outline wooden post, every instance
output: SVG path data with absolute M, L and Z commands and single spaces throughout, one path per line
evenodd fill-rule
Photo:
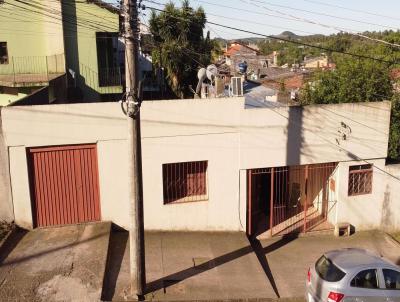
M 136 295 L 140 301 L 144 298 L 146 281 L 145 276 L 144 226 L 143 211 L 143 193 L 142 170 L 141 140 L 140 125 L 140 109 L 139 88 L 138 59 L 139 49 L 137 0 L 124 0 L 122 10 L 124 26 L 125 52 L 126 100 L 127 101 L 128 159 L 127 165 L 128 169 L 128 195 L 130 206 L 130 230 L 129 234 L 130 246 L 130 259 L 131 291 L 132 295 Z

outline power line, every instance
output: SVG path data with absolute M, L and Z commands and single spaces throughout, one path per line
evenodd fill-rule
M 269 2 L 261 0 L 251 0 L 249 1 L 261 3 L 273 6 L 280 7 L 292 10 L 306 12 L 312 14 L 322 16 L 320 15 L 325 16 L 341 20 L 349 21 L 362 24 L 383 27 L 398 30 L 398 28 L 390 26 L 379 24 L 363 21 L 345 17 L 341 17 L 329 14 L 307 10 L 299 8 L 290 7 L 290 6 L 276 4 Z
M 376 58 L 365 55 L 344 51 L 340 51 L 325 47 L 306 43 L 294 40 L 268 35 L 263 34 L 256 32 L 239 28 L 218 23 L 209 21 L 206 21 L 206 23 L 225 28 L 254 35 L 261 36 L 267 38 L 286 42 L 298 45 L 305 46 L 322 50 L 329 52 L 338 53 L 355 57 L 361 59 L 366 59 L 375 61 L 391 65 L 399 63 L 396 61 L 388 61 L 384 59 Z M 168 14 L 172 18 L 178 19 L 186 21 L 189 20 L 184 18 L 175 16 L 164 10 L 159 9 L 154 7 L 147 6 L 146 9 L 151 9 Z
M 308 19 L 301 17 L 300 17 L 280 11 L 276 10 L 271 10 L 273 11 L 280 14 L 291 17 L 302 22 L 320 26 L 326 28 L 334 29 L 335 30 L 340 32 L 344 31 L 349 33 L 350 34 L 379 43 L 381 43 L 392 46 L 400 48 L 400 45 L 395 43 L 391 43 L 387 41 L 382 40 L 370 37 L 366 35 L 359 33 L 347 28 L 340 27 L 328 25 Z M 253 4 L 251 5 L 270 11 L 271 9 L 267 7 L 260 5 L 259 5 L 254 2 L 263 3 L 269 3 L 270 5 L 290 8 L 290 7 L 279 5 L 271 4 L 268 2 L 256 0 L 247 0 L 247 2 L 244 0 L 238 0 L 245 3 Z M 341 17 L 336 17 L 339 18 Z
M 54 20 L 61 21 L 63 24 L 76 26 L 80 26 L 87 29 L 94 30 L 104 30 L 104 26 L 102 27 L 97 27 L 92 24 L 90 24 L 89 20 L 85 19 L 83 20 L 84 22 L 75 22 L 67 17 L 75 17 L 74 15 L 64 14 L 67 18 L 62 19 L 62 12 L 54 10 L 53 11 L 36 5 L 33 5 L 30 3 L 25 2 L 21 0 L 14 0 L 29 7 L 26 7 L 22 6 L 14 4 L 15 3 L 5 2 L 7 4 L 23 10 L 47 17 Z M 96 25 L 102 25 L 98 23 L 97 23 Z M 39 9 L 35 10 L 31 8 Z M 45 12 L 49 13 L 51 14 L 46 14 Z M 34 1 L 32 0 L 32 2 L 36 2 Z M 87 22 L 87 24 L 83 23 Z
M 193 0 L 197 2 L 208 4 L 213 6 L 235 10 L 242 12 L 245 12 L 257 15 L 265 16 L 265 15 L 276 18 L 299 22 L 302 22 L 291 18 L 287 18 L 266 13 L 259 12 L 251 10 L 238 8 L 230 6 L 220 4 L 212 3 L 207 1 L 199 0 Z M 297 32 L 301 32 L 314 35 L 315 33 L 300 30 L 296 29 L 288 28 L 284 27 L 280 27 L 273 25 L 263 23 L 262 25 L 278 28 L 288 30 L 292 30 Z M 165 6 L 165 3 L 162 3 L 151 0 L 143 0 L 147 2 L 148 2 L 162 6 Z M 227 16 L 213 15 L 218 17 L 229 18 Z M 246 20 L 242 22 L 252 23 L 252 21 Z M 234 19 L 236 18 L 231 18 L 229 17 L 230 20 Z M 211 14 L 207 12 L 207 15 L 211 15 Z
M 374 13 L 362 10 L 350 8 L 323 2 L 312 0 L 302 0 L 306 2 L 307 2 L 321 5 L 331 7 L 339 8 L 345 10 L 351 11 L 353 12 L 357 12 L 369 15 L 375 16 L 392 19 L 395 20 L 400 20 L 400 18 L 398 18 L 391 16 Z
M 370 37 L 361 33 L 353 31 L 352 29 L 334 26 L 324 24 L 314 21 L 308 19 L 302 18 L 276 10 L 272 10 L 265 7 L 252 2 L 257 0 L 238 0 L 247 4 L 251 4 L 256 7 L 275 12 L 281 15 L 288 16 L 288 17 L 277 16 L 266 13 L 256 12 L 251 10 L 243 9 L 225 5 L 211 3 L 207 1 L 201 0 L 195 0 L 195 1 L 212 5 L 219 7 L 227 8 L 240 11 L 244 11 L 259 15 L 265 15 L 270 16 L 276 18 L 299 22 L 306 23 L 319 26 L 326 28 L 332 29 L 339 32 L 347 32 L 348 34 L 379 43 L 381 43 L 395 47 L 400 48 L 400 44 L 393 43 L 383 40 L 375 38 Z M 242 22 L 267 26 L 272 27 L 279 28 L 278 26 L 246 20 L 244 19 L 232 18 L 224 16 L 207 13 L 209 15 L 232 20 L 233 19 Z M 161 3 L 151 0 L 143 0 L 145 1 L 159 5 L 163 6 L 166 4 Z M 314 35 L 317 35 L 317 33 L 306 32 L 302 31 L 302 32 Z M 280 29 L 293 30 L 289 28 L 282 28 Z M 300 32 L 298 29 L 294 31 Z
M 310 131 L 312 134 L 316 136 L 339 149 L 348 153 L 350 157 L 354 157 L 354 160 L 361 161 L 366 162 L 364 163 L 370 164 L 375 168 L 380 171 L 389 176 L 399 181 L 400 181 L 400 178 L 378 167 L 369 161 L 358 156 L 352 152 L 328 140 L 324 137 L 320 135 L 319 135 L 314 131 Z M 276 110 L 274 110 L 274 108 L 269 107 L 267 108 L 276 113 L 284 118 L 288 120 L 288 122 L 296 125 L 301 128 L 304 126 L 299 123 L 294 121 L 288 117 L 282 114 Z

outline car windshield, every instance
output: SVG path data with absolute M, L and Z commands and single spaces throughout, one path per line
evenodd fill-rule
M 319 276 L 324 280 L 330 282 L 336 282 L 341 280 L 346 274 L 333 264 L 331 260 L 328 258 L 324 256 L 322 256 L 317 262 L 315 266 L 315 268 Z

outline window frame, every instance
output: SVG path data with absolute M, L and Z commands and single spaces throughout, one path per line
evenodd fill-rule
M 169 205 L 185 203 L 197 202 L 208 201 L 209 199 L 209 193 L 208 172 L 209 164 L 208 160 L 199 160 L 195 161 L 178 162 L 168 163 L 162 163 L 162 177 L 163 205 Z M 169 166 L 174 166 L 174 170 L 175 174 L 180 165 L 181 166 L 192 164 L 197 165 L 195 164 L 199 163 L 199 168 L 202 169 L 201 165 L 204 164 L 204 178 L 205 194 L 189 195 L 174 199 L 168 196 L 168 190 L 165 186 L 169 179 L 164 178 L 169 176 L 165 174 L 165 170 Z M 186 188 L 187 186 L 188 176 L 191 173 L 187 173 L 188 170 L 185 171 L 186 178 L 184 181 Z M 174 189 L 175 191 L 179 191 L 175 188 Z
M 382 289 L 381 286 L 381 282 L 380 275 L 381 271 L 377 268 L 365 268 L 361 270 L 360 270 L 352 276 L 352 277 L 349 282 L 349 287 L 363 290 L 377 290 Z M 377 287 L 373 288 L 366 287 L 354 286 L 351 284 L 356 277 L 361 273 L 370 270 L 374 270 L 377 284 Z
M 324 255 L 322 255 L 316 262 L 314 268 L 318 276 L 325 282 L 331 282 L 336 283 L 334 282 L 339 282 L 345 278 L 347 274 L 347 273 L 342 270 L 334 264 L 332 260 L 328 257 Z M 341 276 L 340 278 L 333 280 L 330 279 L 332 278 L 324 278 L 327 276 L 323 276 L 320 270 L 319 266 L 321 259 L 322 261 L 324 260 L 338 272 Z
M 2 48 L 1 44 L 5 44 L 6 57 L 6 61 L 2 63 L 2 59 L 0 56 L 0 65 L 8 65 L 10 61 L 9 56 L 8 48 L 8 44 L 7 41 L 0 41 L 0 48 Z M 1 4 L 1 0 L 0 0 L 0 4 Z
M 349 197 L 356 196 L 372 194 L 373 190 L 373 165 L 371 164 L 360 164 L 358 165 L 351 165 L 349 166 L 348 177 L 348 195 Z M 366 177 L 370 177 L 370 181 L 371 183 L 369 191 L 360 191 L 359 188 L 355 194 L 355 190 L 354 189 L 351 193 L 350 180 L 350 178 L 354 175 L 358 175 L 356 174 L 361 174 L 362 176 L 367 173 Z M 364 169 L 362 167 L 365 166 L 369 166 L 368 168 Z M 359 167 L 359 169 L 353 169 L 352 171 L 352 168 L 357 168 L 355 167 Z
M 393 268 L 383 267 L 381 270 L 383 286 L 382 289 L 386 290 L 395 291 L 400 291 L 400 288 L 397 289 L 389 288 L 386 287 L 386 283 L 384 271 L 387 270 L 393 271 L 398 273 L 399 275 L 400 273 L 400 271 L 396 270 Z

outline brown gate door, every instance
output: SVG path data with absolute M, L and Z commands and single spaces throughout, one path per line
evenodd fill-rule
M 96 145 L 72 145 L 66 146 L 39 148 L 31 148 L 28 153 L 30 164 L 30 174 L 33 202 L 33 212 L 34 224 L 39 227 L 70 224 L 94 221 L 100 221 L 99 187 L 97 155 L 97 150 Z

